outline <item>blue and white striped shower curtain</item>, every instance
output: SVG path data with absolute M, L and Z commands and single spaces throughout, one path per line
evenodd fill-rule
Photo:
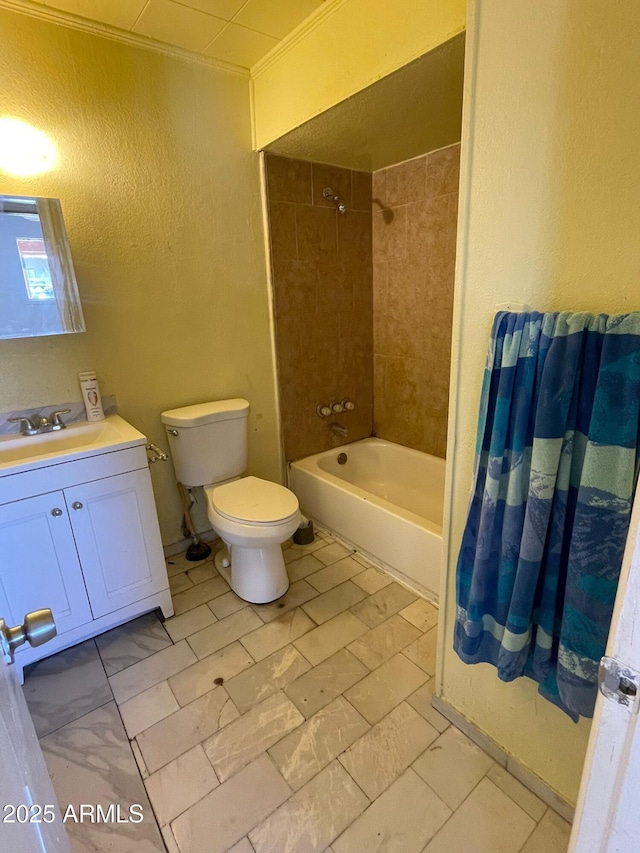
M 457 615 L 453 648 L 466 663 L 491 662 L 504 682 L 526 675 L 538 681 L 540 692 L 577 721 L 578 715 L 592 716 L 597 689 L 597 666 L 605 648 L 629 522 L 639 460 L 640 398 L 640 313 L 613 316 L 578 313 L 499 313 L 495 316 L 483 383 L 476 448 L 474 489 L 457 564 Z

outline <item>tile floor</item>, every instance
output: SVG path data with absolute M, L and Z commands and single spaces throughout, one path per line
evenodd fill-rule
M 284 551 L 292 583 L 289 592 L 276 603 L 254 607 L 239 599 L 216 572 L 211 559 L 195 565 L 178 556 L 167 561 L 177 614 L 163 625 L 153 613 L 34 665 L 27 674 L 24 690 L 61 806 L 83 803 L 143 805 L 143 823 L 67 824 L 74 851 L 233 853 L 393 853 L 566 853 L 570 826 L 431 707 L 438 610 L 321 531 L 309 547 L 290 546 Z

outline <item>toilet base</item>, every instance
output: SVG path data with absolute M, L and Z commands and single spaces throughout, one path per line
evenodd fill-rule
M 220 574 L 229 584 L 236 595 L 248 602 L 258 604 L 265 604 L 276 600 L 286 593 L 290 584 L 284 561 L 281 545 L 277 544 L 262 548 L 249 548 L 236 545 L 227 546 L 216 554 L 214 560 L 216 568 Z M 223 560 L 230 560 L 230 566 L 223 566 Z

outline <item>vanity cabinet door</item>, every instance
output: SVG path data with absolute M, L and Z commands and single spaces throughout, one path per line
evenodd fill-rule
M 92 621 L 92 616 L 67 512 L 63 493 L 59 491 L 0 506 L 0 608 L 6 621 L 12 625 L 21 624 L 28 612 L 42 608 L 51 608 L 59 634 Z
M 65 490 L 64 494 L 94 617 L 98 618 L 168 588 L 168 583 L 149 471 L 144 469 L 91 482 Z

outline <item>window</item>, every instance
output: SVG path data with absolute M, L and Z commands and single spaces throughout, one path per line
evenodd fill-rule
M 29 300 L 36 300 L 55 299 L 49 265 L 45 247 L 44 240 L 35 238 L 17 238 L 16 241 L 26 285 Z

